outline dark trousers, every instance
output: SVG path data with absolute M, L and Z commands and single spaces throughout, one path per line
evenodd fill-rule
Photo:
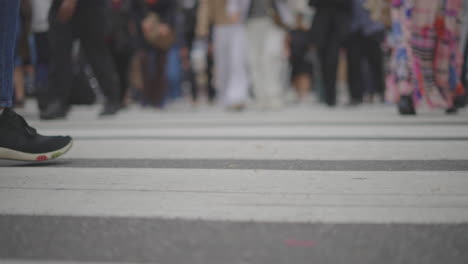
M 49 73 L 49 53 L 50 55 L 49 47 L 48 32 L 43 32 L 34 34 L 35 40 L 35 49 L 37 56 L 37 60 L 35 68 L 35 92 L 38 103 L 39 109 L 42 111 L 46 109 L 50 94 L 49 89 L 49 81 L 48 77 Z
M 462 79 L 462 83 L 467 90 L 468 86 L 468 40 L 465 44 L 463 55 L 463 62 L 461 78 Z
M 150 49 L 145 51 L 142 57 L 141 65 L 143 77 L 143 91 L 144 99 L 143 104 L 148 105 L 155 107 L 161 108 L 164 106 L 166 93 L 167 93 L 168 84 L 167 75 L 166 77 L 168 51 L 159 49 Z
M 332 37 L 332 40 L 330 40 L 330 44 L 319 47 L 319 58 L 321 66 L 324 88 L 324 92 L 325 102 L 330 106 L 336 105 L 336 99 L 337 95 L 336 91 L 337 71 L 339 59 L 339 54 L 340 46 L 338 41 Z
M 317 45 L 323 80 L 325 102 L 330 106 L 336 105 L 336 99 L 337 95 L 336 91 L 337 71 L 339 60 L 339 53 L 348 30 L 349 17 L 346 12 L 329 8 L 324 8 L 322 9 L 318 9 L 311 31 L 311 39 Z
M 214 102 L 216 98 L 216 90 L 213 84 L 214 75 L 213 77 L 214 63 L 213 56 L 209 53 L 206 58 L 207 67 L 206 68 L 207 83 L 205 89 L 206 94 L 210 103 Z M 188 66 L 190 67 L 186 71 L 186 77 L 188 82 L 190 82 L 191 88 L 191 92 L 192 100 L 196 102 L 199 98 L 200 90 L 196 77 L 196 73 L 192 66 Z
M 348 72 L 348 77 L 350 97 L 351 101 L 358 102 L 362 101 L 366 87 L 369 83 L 373 86 L 367 91 L 372 95 L 376 93 L 383 97 L 385 87 L 384 72 L 384 55 L 381 46 L 383 38 L 383 33 L 377 33 L 369 36 L 365 35 L 360 32 L 358 32 L 350 35 L 350 36 L 346 44 L 347 50 Z M 368 71 L 365 71 L 365 63 L 369 63 Z
M 75 39 L 79 39 L 83 51 L 87 61 L 91 65 L 100 87 L 108 102 L 108 103 L 117 104 L 121 101 L 119 78 L 107 44 L 105 38 L 107 32 L 106 23 L 106 10 L 102 7 L 91 7 L 93 8 L 78 7 L 71 21 L 67 23 L 62 23 L 57 20 L 57 14 L 61 1 L 55 1 L 51 9 L 49 18 L 50 26 L 49 34 L 50 52 L 50 96 L 55 96 L 50 100 L 58 100 L 62 103 L 68 105 L 71 93 L 72 67 L 72 60 L 71 56 L 73 43 Z
M 207 59 L 207 67 L 206 71 L 207 77 L 207 88 L 206 86 L 209 102 L 213 103 L 216 98 L 217 94 L 216 93 L 216 89 L 214 86 L 214 58 L 212 54 L 208 54 Z
M 129 50 L 118 50 L 113 44 L 110 47 L 111 52 L 116 68 L 119 77 L 120 89 L 120 97 L 119 99 L 122 104 L 129 87 L 130 86 L 129 81 L 129 74 L 130 64 L 132 56 L 132 52 Z

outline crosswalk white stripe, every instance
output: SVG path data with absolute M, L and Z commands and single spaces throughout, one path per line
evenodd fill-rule
M 98 169 L 80 169 L 78 174 L 76 169 L 64 169 L 45 168 L 41 169 L 22 169 L 22 176 L 15 175 L 16 169 L 7 169 L 0 179 L 0 214 L 126 217 L 147 217 L 242 221 L 295 222 L 367 223 L 456 223 L 468 221 L 468 178 L 464 172 L 441 173 L 437 172 L 309 172 L 206 170 Z
M 260 159 L 277 160 L 283 159 L 288 160 L 406 160 L 464 160 L 468 159 L 468 142 L 426 142 L 388 141 L 382 142 L 368 141 L 320 142 L 298 141 L 255 141 L 191 140 L 186 141 L 148 140 L 122 140 L 88 141 L 76 140 L 74 147 L 66 157 L 71 158 L 96 158 L 123 159 L 127 158 L 134 159 L 249 159 L 256 160 Z
M 430 223 L 434 224 L 447 223 L 466 223 L 468 219 L 466 200 L 458 197 L 451 197 L 433 198 L 431 207 L 422 207 L 424 198 L 415 197 L 414 204 L 395 207 L 405 199 L 396 200 L 392 197 L 381 197 L 377 203 L 358 204 L 364 200 L 369 201 L 375 197 L 370 196 L 353 199 L 345 195 L 334 196 L 331 202 L 323 202 L 323 196 L 307 195 L 309 203 L 301 197 L 288 197 L 284 195 L 273 195 L 264 197 L 250 194 L 233 194 L 229 195 L 209 194 L 198 194 L 182 195 L 178 193 L 169 193 L 109 192 L 54 190 L 7 190 L 0 193 L 0 198 L 6 201 L 5 210 L 0 210 L 0 214 L 19 215 L 89 216 L 118 217 L 158 218 L 171 219 L 175 218 L 229 221 L 291 222 L 357 223 Z
M 467 172 L 446 172 L 442 175 L 440 171 L 420 172 L 401 172 L 369 171 L 355 172 L 293 171 L 251 170 L 240 171 L 236 170 L 192 169 L 120 169 L 104 168 L 96 169 L 52 168 L 23 168 L 19 174 L 17 168 L 4 168 L 0 177 L 0 189 L 10 188 L 15 189 L 27 188 L 48 189 L 77 189 L 103 191 L 115 190 L 169 192 L 182 192 L 243 193 L 278 194 L 301 195 L 306 194 L 324 195 L 337 194 L 357 195 L 420 196 L 468 196 L 468 177 Z

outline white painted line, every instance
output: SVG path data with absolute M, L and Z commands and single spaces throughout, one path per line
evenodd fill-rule
M 468 196 L 468 172 L 368 172 L 332 172 L 312 171 L 228 170 L 220 170 L 206 169 L 202 170 L 180 169 L 115 169 L 107 168 L 93 169 L 52 168 L 3 168 L 0 177 L 0 189 L 10 188 L 15 189 L 27 188 L 36 189 L 66 190 L 71 189 L 106 191 L 137 191 L 173 192 L 244 193 L 277 194 L 302 195 L 302 194 L 331 195 L 341 194 L 346 195 L 355 195 L 424 196 Z
M 146 217 L 244 221 L 293 222 L 368 223 L 458 223 L 468 221 L 468 178 L 465 172 L 300 172 L 262 171 L 173 170 L 127 169 L 7 169 L 0 179 L 0 214 L 123 217 Z
M 287 160 L 468 160 L 468 142 L 422 142 L 390 141 L 380 142 L 366 141 L 324 142 L 294 141 L 248 141 L 196 140 L 176 141 L 154 140 L 119 140 L 97 141 L 84 141 L 76 140 L 74 147 L 65 158 L 77 158 L 90 159 L 94 158 L 121 159 L 222 159 Z

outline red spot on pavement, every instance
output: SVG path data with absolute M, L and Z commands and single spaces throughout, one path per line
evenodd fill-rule
M 47 161 L 48 159 L 48 157 L 44 155 L 42 156 L 38 156 L 36 159 L 36 161 Z
M 287 245 L 291 247 L 310 248 L 317 246 L 315 241 L 305 240 L 301 240 L 289 239 L 285 241 L 286 245 Z

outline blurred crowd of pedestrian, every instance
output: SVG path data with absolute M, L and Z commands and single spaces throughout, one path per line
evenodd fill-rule
M 468 53 L 466 35 L 468 28 L 466 1 L 460 0 L 175 0 L 21 0 L 20 29 L 17 34 L 16 67 L 14 74 L 15 94 L 15 106 L 21 108 L 27 95 L 37 98 L 41 118 L 45 120 L 64 118 L 73 104 L 91 104 L 103 100 L 102 116 L 114 115 L 131 103 L 137 103 L 145 107 L 163 108 L 175 100 L 184 100 L 196 104 L 201 102 L 220 103 L 228 111 L 241 111 L 251 105 L 264 110 L 280 109 L 287 103 L 305 104 L 315 98 L 332 108 L 340 102 L 337 92 L 343 83 L 348 89 L 348 106 L 356 106 L 366 103 L 395 103 L 402 115 L 414 115 L 421 104 L 443 109 L 449 114 L 466 105 L 467 62 Z M 295 99 L 288 100 L 286 95 L 292 93 Z

